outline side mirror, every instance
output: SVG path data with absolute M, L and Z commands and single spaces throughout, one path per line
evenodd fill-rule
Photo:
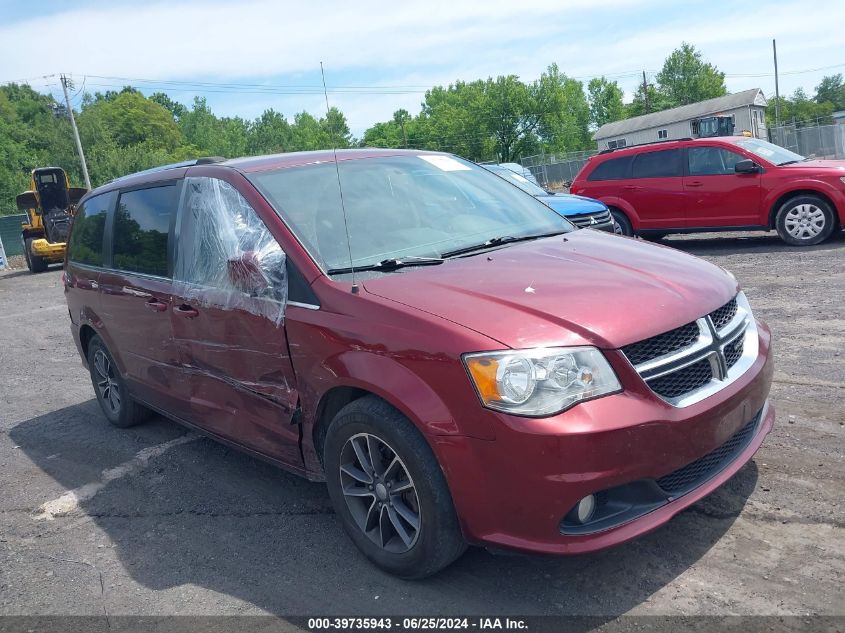
M 88 193 L 88 189 L 81 187 L 70 187 L 68 190 L 69 203 L 72 205 L 78 204 L 81 198 L 87 193 Z
M 270 281 L 262 270 L 254 252 L 249 251 L 242 253 L 238 258 L 228 259 L 227 264 L 228 278 L 233 287 L 251 296 L 258 296 L 264 293 L 270 287 Z
M 745 160 L 738 161 L 735 165 L 735 173 L 740 174 L 744 174 L 757 173 L 760 171 L 760 167 L 750 159 L 743 159 Z
M 27 191 L 16 196 L 17 209 L 25 212 L 31 209 L 38 209 L 38 201 L 35 192 L 31 191 Z

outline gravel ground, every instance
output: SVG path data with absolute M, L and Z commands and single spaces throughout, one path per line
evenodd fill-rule
M 845 511 L 841 505 L 845 494 L 845 407 L 845 315 L 845 234 L 813 249 L 789 249 L 769 234 L 669 238 L 664 242 L 708 259 L 736 273 L 757 312 L 774 330 L 777 369 L 772 395 L 779 417 L 776 427 L 754 459 L 721 489 L 645 538 L 603 553 L 569 558 L 497 556 L 475 548 L 441 574 L 422 582 L 401 582 L 374 569 L 352 547 L 333 514 L 324 486 L 307 482 L 160 419 L 126 431 L 109 426 L 101 414 L 71 339 L 58 268 L 36 276 L 23 271 L 0 272 L 0 346 L 3 371 L 0 407 L 0 614 L 43 615 L 306 614 L 522 614 L 591 615 L 609 622 L 621 614 L 845 615 Z

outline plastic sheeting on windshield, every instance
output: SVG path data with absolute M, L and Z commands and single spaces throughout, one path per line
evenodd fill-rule
M 287 296 L 286 257 L 281 247 L 249 204 L 231 184 L 215 178 L 194 177 L 185 179 L 182 227 L 175 261 L 174 274 L 177 294 L 201 305 L 229 310 L 241 310 L 268 318 L 277 324 L 283 320 Z

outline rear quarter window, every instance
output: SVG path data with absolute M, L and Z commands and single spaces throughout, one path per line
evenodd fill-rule
M 98 266 L 102 266 L 104 262 L 103 251 L 104 230 L 108 211 L 112 205 L 114 197 L 114 193 L 110 192 L 89 198 L 79 207 L 75 213 L 68 246 L 69 260 L 76 263 Z
M 599 163 L 586 179 L 589 181 L 620 180 L 628 177 L 629 167 L 631 160 L 631 156 L 623 156 L 621 157 L 609 159 Z

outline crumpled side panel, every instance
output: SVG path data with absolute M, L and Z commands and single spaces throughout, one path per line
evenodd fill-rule
M 278 243 L 249 204 L 232 185 L 219 179 L 203 177 L 185 178 L 185 192 L 183 213 L 187 214 L 189 222 L 184 222 L 174 268 L 174 274 L 177 293 L 202 305 L 234 310 L 242 310 L 268 318 L 278 324 L 282 322 L 287 299 L 286 256 Z

